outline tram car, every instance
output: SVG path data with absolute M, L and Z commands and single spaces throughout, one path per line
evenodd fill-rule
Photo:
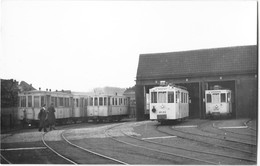
M 26 123 L 33 124 L 38 124 L 39 118 L 38 120 L 38 115 L 43 104 L 46 104 L 46 108 L 48 108 L 52 102 L 54 104 L 55 110 L 56 122 L 61 122 L 66 121 L 73 116 L 73 108 L 72 104 L 73 98 L 72 94 L 69 92 L 53 92 L 49 91 L 33 90 L 34 91 L 29 91 L 21 93 L 18 94 L 19 99 L 18 114 L 18 119 L 22 121 L 24 123 L 26 120 Z
M 189 116 L 189 94 L 187 90 L 183 87 L 181 87 L 173 85 L 169 85 L 167 86 L 161 86 L 155 87 L 149 90 L 150 102 L 150 120 L 157 120 L 157 121 L 162 123 L 166 121 L 176 120 L 180 120 L 185 118 Z
M 87 107 L 87 115 L 88 119 L 92 120 L 95 122 L 99 121 L 100 122 L 105 121 L 103 120 L 111 121 L 115 121 L 113 120 L 120 121 L 122 118 L 130 116 L 129 115 L 129 102 L 127 97 L 123 96 L 113 95 L 114 96 L 108 95 L 91 95 L 93 96 L 89 96 L 89 103 Z
M 231 90 L 215 88 L 212 90 L 207 90 L 205 91 L 206 101 L 206 115 L 208 118 L 225 117 L 231 117 L 232 111 L 232 109 Z
M 88 98 L 89 98 L 87 94 L 75 92 L 72 92 L 73 97 L 72 102 L 72 114 L 71 119 L 75 124 L 79 119 L 79 121 L 84 122 L 85 122 L 89 119 L 87 119 L 87 114 Z

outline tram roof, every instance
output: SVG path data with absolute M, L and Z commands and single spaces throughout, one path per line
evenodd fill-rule
M 160 53 L 142 54 L 139 57 L 139 62 L 137 72 L 137 80 L 148 79 L 169 78 L 188 77 L 205 76 L 209 75 L 228 74 L 240 74 L 257 73 L 257 45 L 250 45 L 248 46 L 244 46 L 228 47 L 207 49 L 195 50 L 176 52 Z

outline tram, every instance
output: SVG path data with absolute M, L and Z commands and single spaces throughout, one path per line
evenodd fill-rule
M 209 118 L 213 118 L 222 116 L 223 117 L 231 117 L 232 111 L 232 109 L 231 90 L 225 89 L 220 89 L 220 88 L 215 86 L 213 90 L 207 90 L 205 91 L 206 101 L 206 116 Z
M 157 121 L 162 123 L 166 121 L 183 119 L 189 116 L 189 94 L 187 90 L 183 87 L 178 86 L 174 85 L 168 85 L 166 86 L 161 86 L 155 87 L 149 90 L 150 102 L 150 120 L 157 120 Z

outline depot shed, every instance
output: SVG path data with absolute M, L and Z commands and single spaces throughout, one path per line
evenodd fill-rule
M 258 49 L 256 45 L 250 45 L 248 46 L 242 46 L 218 48 L 208 49 L 194 50 L 175 52 L 142 54 L 139 57 L 139 61 L 136 78 L 136 89 L 135 93 L 136 97 L 136 114 L 137 120 L 142 120 L 149 116 L 147 111 L 149 102 L 147 95 L 150 89 L 156 86 L 162 81 L 186 87 L 189 92 L 191 102 L 189 108 L 189 118 L 205 118 L 205 90 L 212 89 L 213 86 L 218 85 L 224 88 L 232 90 L 232 105 L 233 109 L 232 118 L 252 118 L 257 117 L 258 86 L 257 82 L 258 78 Z

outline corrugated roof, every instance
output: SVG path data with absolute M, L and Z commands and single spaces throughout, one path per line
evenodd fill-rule
M 243 46 L 229 47 L 197 50 L 177 52 L 162 53 L 146 54 L 141 54 L 139 57 L 139 62 L 137 72 L 137 80 L 143 79 L 169 77 L 181 77 L 202 76 L 216 74 L 256 73 L 257 71 L 257 45 L 251 45 L 249 46 Z

